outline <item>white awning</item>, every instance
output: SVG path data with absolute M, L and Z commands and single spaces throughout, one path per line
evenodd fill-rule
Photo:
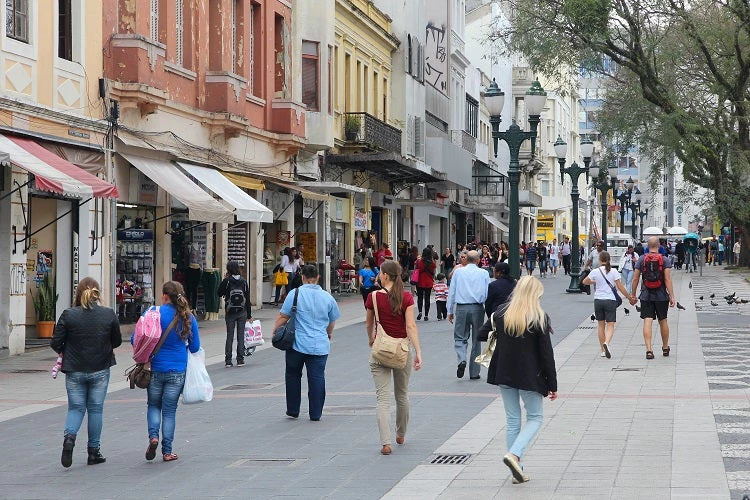
M 347 192 L 356 193 L 366 193 L 368 189 L 335 181 L 302 181 L 295 184 L 299 186 L 312 189 L 325 193 Z
M 231 207 L 237 217 L 237 221 L 252 222 L 273 222 L 273 212 L 234 184 L 217 170 L 182 162 L 176 163 Z
M 129 154 L 120 154 L 130 163 L 175 198 L 188 207 L 190 219 L 195 221 L 225 223 L 234 223 L 234 213 L 226 208 L 218 201 L 192 181 L 171 162 Z
M 313 191 L 307 189 L 297 184 L 293 184 L 288 182 L 284 182 L 274 179 L 268 179 L 268 182 L 279 186 L 289 190 L 293 190 L 299 192 L 303 198 L 319 201 L 329 201 L 330 199 L 329 194 L 320 194 Z
M 506 233 L 510 231 L 509 230 L 508 226 L 503 223 L 498 219 L 495 217 L 491 215 L 486 214 L 482 214 L 483 217 L 491 224 L 498 229 Z

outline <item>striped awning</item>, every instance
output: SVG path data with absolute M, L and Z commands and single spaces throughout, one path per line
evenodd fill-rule
M 31 139 L 0 135 L 0 151 L 7 153 L 10 157 L 11 163 L 27 171 L 35 176 L 34 182 L 37 189 L 75 198 L 117 198 L 118 194 L 116 187 L 93 175 L 49 151 Z

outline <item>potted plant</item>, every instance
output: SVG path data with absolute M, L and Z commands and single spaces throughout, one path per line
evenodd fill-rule
M 50 277 L 50 273 L 44 273 L 43 279 L 39 283 L 39 287 L 36 294 L 32 293 L 33 304 L 37 318 L 37 331 L 39 338 L 51 338 L 53 333 L 55 322 L 56 303 L 59 296 L 56 292 L 54 280 Z
M 356 140 L 360 130 L 361 125 L 361 121 L 359 116 L 354 114 L 346 114 L 345 117 L 345 121 L 344 125 L 345 131 L 345 137 L 347 141 L 352 141 Z

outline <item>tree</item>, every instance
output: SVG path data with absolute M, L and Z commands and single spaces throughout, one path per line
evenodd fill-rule
M 664 160 L 675 154 L 682 165 L 684 179 L 713 191 L 718 214 L 723 219 L 729 218 L 742 228 L 743 239 L 741 262 L 750 264 L 750 203 L 746 202 L 750 159 L 750 5 L 747 0 L 527 0 L 509 0 L 511 26 L 498 28 L 491 38 L 503 44 L 506 50 L 523 54 L 531 66 L 542 73 L 573 85 L 578 74 L 568 68 L 582 68 L 610 76 L 601 123 L 602 133 L 616 134 L 640 145 L 659 165 L 669 165 Z

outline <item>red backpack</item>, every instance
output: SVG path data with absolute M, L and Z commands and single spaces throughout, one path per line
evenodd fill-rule
M 658 253 L 649 253 L 645 254 L 642 270 L 644 286 L 649 289 L 660 289 L 664 284 L 664 260 L 662 255 Z

